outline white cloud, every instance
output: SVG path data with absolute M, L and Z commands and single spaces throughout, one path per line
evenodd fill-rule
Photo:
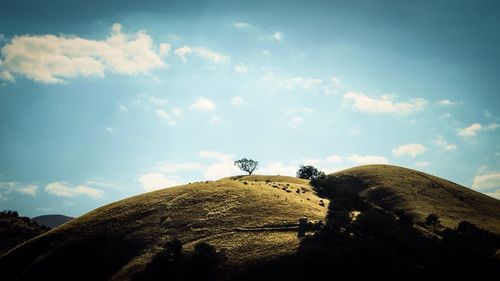
M 483 193 L 489 196 L 500 200 L 500 189 L 496 189 L 498 190 L 495 190 L 491 192 L 485 192 Z
M 326 158 L 326 160 L 327 163 L 341 163 L 343 162 L 343 158 L 341 156 L 335 155 L 333 155 Z
M 499 172 L 495 172 L 493 173 L 492 173 L 480 175 L 475 176 L 473 180 L 472 188 L 485 194 L 495 198 L 500 199 L 500 174 Z
M 234 66 L 234 71 L 238 73 L 243 74 L 247 73 L 248 69 L 247 68 L 244 64 L 240 63 Z
M 300 116 L 292 116 L 289 121 L 288 125 L 292 128 L 294 129 L 298 129 L 304 122 L 304 119 Z
M 389 162 L 386 158 L 381 156 L 367 155 L 358 155 L 354 154 L 356 155 L 352 155 L 347 159 L 349 160 L 355 164 L 360 165 L 379 164 L 388 164 Z
M 121 112 L 127 112 L 128 111 L 128 107 L 124 105 L 119 105 L 118 108 Z
M 283 39 L 284 36 L 282 32 L 277 31 L 273 33 L 272 36 L 273 39 L 280 42 L 284 40 Z
M 457 149 L 457 146 L 453 144 L 448 143 L 442 136 L 438 136 L 433 142 L 438 146 L 445 150 L 449 151 Z
M 81 195 L 87 196 L 95 199 L 100 198 L 105 193 L 101 190 L 83 185 L 73 186 L 66 182 L 53 182 L 45 185 L 45 191 L 50 194 L 63 197 L 73 197 Z
M 244 100 L 241 96 L 233 96 L 231 99 L 231 104 L 235 106 L 239 106 L 242 105 L 242 104 Z
M 478 132 L 483 131 L 491 131 L 496 129 L 500 126 L 498 124 L 494 123 L 487 125 L 484 126 L 478 123 L 474 123 L 469 126 L 465 128 L 461 129 L 458 130 L 458 135 L 465 138 L 474 137 Z
M 411 157 L 412 159 L 416 157 L 416 156 L 425 152 L 426 151 L 426 147 L 424 145 L 420 144 L 407 144 L 393 149 L 392 152 L 395 156 L 406 156 L 404 155 Z
M 451 114 L 450 113 L 446 113 L 441 115 L 438 117 L 442 120 L 446 120 L 450 118 L 451 118 Z
M 339 78 L 333 76 L 328 80 L 326 81 L 330 83 L 328 83 L 322 87 L 323 91 L 325 94 L 325 95 L 329 96 L 337 94 L 340 90 L 344 88 L 344 86 Z
M 159 47 L 159 55 L 162 57 L 167 56 L 171 49 L 171 45 L 166 43 L 161 43 Z
M 152 38 L 143 31 L 132 34 L 123 34 L 121 25 L 116 23 L 112 27 L 112 34 L 104 40 L 93 40 L 67 35 L 30 35 L 16 36 L 0 50 L 3 57 L 2 68 L 12 74 L 22 75 L 34 81 L 45 83 L 62 83 L 65 79 L 80 76 L 86 77 L 91 76 L 102 77 L 108 72 L 132 75 L 143 73 L 148 73 L 153 69 L 166 67 L 159 53 L 155 51 Z
M 185 46 L 178 48 L 174 50 L 174 53 L 182 59 L 182 61 L 186 62 L 187 60 L 187 56 L 190 55 L 194 55 L 206 60 L 216 63 L 226 63 L 230 61 L 230 57 L 226 55 L 215 52 L 207 49 L 203 47 L 194 47 L 186 46 L 185 44 Z
M 182 37 L 175 34 L 169 34 L 168 33 L 167 38 L 173 41 L 178 41 L 182 40 Z
M 281 89 L 291 91 L 289 90 L 301 89 L 307 91 L 312 91 L 317 90 L 319 86 L 323 83 L 323 80 L 318 78 L 303 77 L 299 76 L 293 77 L 278 77 L 274 75 L 270 72 L 269 72 L 260 79 L 262 84 L 276 89 L 281 90 Z
M 174 186 L 179 185 L 179 184 L 176 180 L 169 178 L 163 174 L 159 173 L 148 173 L 139 176 L 138 180 L 141 185 L 145 191 L 152 191 L 161 189 Z
M 254 28 L 252 27 L 254 26 L 250 24 L 245 22 L 234 22 L 233 25 L 235 28 L 242 29 Z
M 201 158 L 212 159 L 220 162 L 231 161 L 232 157 L 232 155 L 214 151 L 200 151 L 198 155 Z
M 5 70 L 1 71 L 1 68 L 0 71 L 0 79 L 3 80 L 10 82 L 15 82 L 15 79 L 14 78 L 9 71 Z
M 478 124 L 479 123 L 474 123 L 468 127 L 461 129 L 458 130 L 458 134 L 463 137 L 472 137 L 476 135 L 476 133 L 482 129 L 482 125 Z
M 155 112 L 158 117 L 166 121 L 169 125 L 173 126 L 177 125 L 178 121 L 170 114 L 165 110 L 161 109 L 157 109 Z
M 169 102 L 166 99 L 154 96 L 150 96 L 150 102 L 158 106 L 163 106 L 167 104 Z
M 211 117 L 209 121 L 210 123 L 214 124 L 218 124 L 222 123 L 223 119 L 222 121 L 222 118 L 216 115 L 212 117 Z
M 498 124 L 494 123 L 483 127 L 484 130 L 489 131 L 497 129 L 499 126 Z
M 212 100 L 202 97 L 198 97 L 195 102 L 190 106 L 191 110 L 202 111 L 206 112 L 210 111 L 214 111 L 216 109 L 216 105 Z
M 415 165 L 419 168 L 424 168 L 432 164 L 430 163 L 432 162 L 424 161 L 420 161 L 422 162 L 417 162 Z
M 35 196 L 38 188 L 38 186 L 34 184 L 22 184 L 18 182 L 0 182 L 0 199 L 8 199 L 10 194 L 16 192 L 14 193 L 19 193 L 30 196 Z
M 203 166 L 198 163 L 194 162 L 181 162 L 177 163 L 173 162 L 159 162 L 155 169 L 161 172 L 168 174 L 174 174 L 178 172 L 184 171 L 195 170 L 201 170 Z
M 354 108 L 359 111 L 371 113 L 384 114 L 410 114 L 423 109 L 427 102 L 423 99 L 419 98 L 410 100 L 406 102 L 394 102 L 392 97 L 385 95 L 379 98 L 373 98 L 366 95 L 362 93 L 354 92 L 347 92 L 344 96 L 344 102 L 352 102 Z
M 205 179 L 214 180 L 224 177 L 227 177 L 233 175 L 240 174 L 241 172 L 234 164 L 233 157 L 232 155 L 214 151 L 201 151 L 198 156 L 205 159 L 212 160 L 211 164 L 205 165 L 204 164 L 203 175 Z
M 262 54 L 268 56 L 266 55 L 271 55 L 271 52 L 267 50 L 262 50 L 261 54 L 262 52 Z
M 500 173 L 496 172 L 498 173 L 492 173 L 480 175 L 475 176 L 473 181 L 472 188 L 479 191 L 483 191 L 487 190 L 496 189 L 496 188 L 500 189 Z
M 278 162 L 272 162 L 269 164 L 259 169 L 259 173 L 262 174 L 277 175 L 296 176 L 296 171 L 298 170 L 298 166 L 296 165 L 286 165 L 281 162 L 277 161 Z
M 454 102 L 450 100 L 446 99 L 442 99 L 444 100 L 440 100 L 436 102 L 438 104 L 444 106 L 453 106 L 459 104 L 458 102 Z
M 177 107 L 173 108 L 171 111 L 172 115 L 178 118 L 182 116 L 183 114 L 183 110 L 181 108 Z
M 110 133 L 114 133 L 115 131 L 116 130 L 112 127 L 107 127 L 105 128 L 106 132 Z

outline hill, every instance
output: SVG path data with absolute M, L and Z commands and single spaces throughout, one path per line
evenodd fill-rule
M 354 189 L 369 202 L 393 213 L 405 213 L 415 218 L 417 222 L 423 222 L 426 216 L 433 213 L 438 215 L 444 227 L 455 228 L 460 221 L 467 221 L 487 230 L 500 234 L 500 200 L 488 196 L 444 179 L 411 169 L 388 165 L 368 165 L 351 168 L 332 174 L 339 178 L 341 183 L 345 188 Z
M 67 222 L 74 218 L 72 217 L 57 214 L 53 214 L 51 215 L 44 215 L 35 217 L 30 220 L 37 222 L 39 225 L 43 225 L 52 228 L 54 228 Z
M 334 269 L 348 275 L 359 267 L 376 273 L 392 272 L 386 268 L 397 268 L 403 274 L 413 273 L 432 274 L 439 272 L 442 260 L 449 260 L 444 276 L 456 267 L 455 261 L 466 263 L 471 255 L 454 252 L 464 242 L 490 235 L 464 225 L 479 235 L 470 236 L 466 233 L 442 232 L 443 240 L 454 242 L 453 247 L 444 248 L 439 239 L 421 237 L 419 232 L 414 232 L 411 224 L 401 224 L 393 215 L 408 214 L 421 221 L 430 213 L 438 214 L 444 225 L 454 229 L 459 221 L 469 221 L 481 227 L 498 233 L 500 226 L 500 201 L 440 178 L 409 169 L 386 165 L 371 165 L 352 168 L 333 174 L 336 186 L 356 192 L 363 198 L 366 212 L 353 224 L 337 228 L 327 224 L 318 235 L 299 239 L 297 223 L 302 216 L 312 220 L 325 220 L 326 216 L 336 218 L 331 212 L 337 204 L 351 200 L 356 204 L 356 198 L 332 198 L 333 205 L 326 198 L 320 198 L 310 186 L 309 181 L 292 177 L 251 175 L 226 178 L 216 181 L 197 182 L 147 193 L 129 198 L 101 207 L 30 240 L 0 257 L 0 271 L 7 280 L 152 280 L 142 275 L 161 257 L 160 267 L 166 267 L 177 251 L 164 251 L 177 239 L 182 242 L 184 251 L 196 253 L 196 247 L 203 240 L 216 248 L 226 258 L 221 260 L 225 268 L 234 272 L 243 271 L 232 280 L 283 280 L 301 280 L 316 279 Z M 485 237 L 488 250 L 499 241 Z M 430 267 L 435 260 L 437 267 L 423 273 L 424 264 Z M 484 257 L 486 268 L 490 268 L 489 254 Z M 275 275 L 268 274 L 274 267 Z
M 4 211 L 0 213 L 0 256 L 4 253 L 18 245 L 26 241 L 47 231 L 49 228 L 41 226 L 36 223 L 37 222 L 33 222 L 27 217 L 19 216 L 17 212 L 13 211 Z
M 301 216 L 314 220 L 322 220 L 326 214 L 328 201 L 317 197 L 309 186 L 308 181 L 291 177 L 253 175 L 227 178 L 216 181 L 194 183 L 147 193 L 110 204 L 90 212 L 21 245 L 0 258 L 0 265 L 9 278 L 64 280 L 70 277 L 66 275 L 70 271 L 72 280 L 130 280 L 138 272 L 142 271 L 162 248 L 166 241 L 176 238 L 182 241 L 186 249 L 192 249 L 196 243 L 203 240 L 223 251 L 227 257 L 228 266 L 236 267 L 296 252 L 300 242 L 296 231 L 283 231 L 281 228 L 296 224 Z

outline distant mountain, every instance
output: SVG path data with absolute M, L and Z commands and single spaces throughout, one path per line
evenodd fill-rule
M 53 215 L 44 215 L 35 217 L 30 220 L 36 221 L 39 225 L 43 225 L 52 228 L 54 228 L 69 221 L 73 219 L 73 217 L 71 217 L 63 215 L 55 214 L 51 214 Z
M 414 234 L 412 224 L 399 225 L 397 217 L 406 213 L 420 223 L 431 213 L 437 214 L 445 227 L 454 229 L 460 221 L 469 221 L 482 228 L 498 233 L 500 229 L 500 201 L 451 182 L 418 171 L 387 165 L 373 165 L 353 168 L 334 174 L 339 179 L 338 184 L 351 192 L 357 193 L 372 209 L 360 214 L 355 227 L 345 226 L 329 234 L 330 225 L 325 225 L 326 235 L 304 239 L 297 232 L 299 222 L 325 220 L 329 207 L 345 203 L 345 198 L 329 198 L 320 198 L 306 180 L 291 177 L 254 175 L 232 177 L 214 181 L 197 182 L 138 195 L 93 210 L 23 244 L 0 258 L 0 272 L 9 280 L 239 280 L 314 280 L 329 273 L 334 280 L 337 272 L 348 274 L 374 274 L 382 279 L 386 274 L 401 271 L 413 278 L 440 271 L 440 267 L 426 271 L 425 263 L 432 258 L 438 262 L 449 259 L 455 267 L 465 269 L 454 263 L 453 256 L 468 257 L 468 253 L 451 254 L 447 259 L 442 254 L 451 252 L 440 245 L 440 233 L 431 239 Z M 219 263 L 233 272 L 244 271 L 244 276 L 219 274 Z M 449 233 L 456 243 L 447 245 L 450 249 L 457 249 L 463 234 Z M 200 267 L 210 275 L 192 277 Z M 471 229 L 483 237 L 490 237 L 465 223 L 465 229 Z M 268 274 L 274 267 L 277 271 L 274 275 Z M 158 271 L 165 275 L 147 275 Z M 296 253 L 307 253 L 298 259 Z M 202 240 L 215 248 L 201 244 Z M 451 271 L 444 271 L 443 279 Z M 217 264 L 206 264 L 215 259 Z M 252 272 L 263 272 L 254 276 Z M 192 269 L 191 264 L 199 266 Z

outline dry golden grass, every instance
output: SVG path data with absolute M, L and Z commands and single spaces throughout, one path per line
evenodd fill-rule
M 455 228 L 460 221 L 468 221 L 478 226 L 500 234 L 500 201 L 496 199 L 449 181 L 422 172 L 400 167 L 388 165 L 367 165 L 352 168 L 335 173 L 337 175 L 350 175 L 363 180 L 367 188 L 360 193 L 362 197 L 366 198 L 374 204 L 391 211 L 403 211 L 414 215 L 418 221 L 423 221 L 427 215 L 434 213 L 438 215 L 443 225 L 449 228 Z
M 197 241 L 206 241 L 225 252 L 231 267 L 291 253 L 297 250 L 300 241 L 297 237 L 297 232 L 276 231 L 256 232 L 248 232 L 234 231 L 238 227 L 253 227 L 297 223 L 300 217 L 307 217 L 314 220 L 322 220 L 326 214 L 328 203 L 325 199 L 325 206 L 320 206 L 320 200 L 310 188 L 307 181 L 291 177 L 253 175 L 221 179 L 217 181 L 201 182 L 159 190 L 122 200 L 96 209 L 18 247 L 8 255 L 21 255 L 26 267 L 40 257 L 46 258 L 51 255 L 51 250 L 61 245 L 92 237 L 105 237 L 110 240 L 121 240 L 140 241 L 142 245 L 139 254 L 135 255 L 122 267 L 114 275 L 110 280 L 129 280 L 134 273 L 143 269 L 161 248 L 165 241 L 176 238 L 181 240 L 187 250 L 191 249 Z

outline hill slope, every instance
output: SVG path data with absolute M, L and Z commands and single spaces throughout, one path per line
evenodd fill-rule
M 460 221 L 468 221 L 480 227 L 491 231 L 500 234 L 500 200 L 488 196 L 444 179 L 421 172 L 405 168 L 388 165 L 367 165 L 348 169 L 333 174 L 341 179 L 346 188 L 356 188 L 360 195 L 370 202 L 391 212 L 402 212 L 407 213 L 415 217 L 417 221 L 423 221 L 427 215 L 434 213 L 438 215 L 443 225 L 449 228 L 455 228 Z
M 320 200 L 309 187 L 308 181 L 290 177 L 268 176 L 242 176 L 210 182 L 201 182 L 161 190 L 144 194 L 113 203 L 90 212 L 19 246 L 0 259 L 0 265 L 9 278 L 14 278 L 62 280 L 69 278 L 75 280 L 130 280 L 134 273 L 142 271 L 168 239 L 179 238 L 187 249 L 192 248 L 195 243 L 203 240 L 224 251 L 231 266 L 237 266 L 292 253 L 300 246 L 296 231 L 236 231 L 236 227 L 242 229 L 255 227 L 280 226 L 297 223 L 299 218 L 304 216 L 316 220 L 325 218 L 328 201 L 320 205 Z M 71 272 L 71 276 L 66 276 L 61 267 L 67 272 Z
M 121 280 L 131 280 L 151 263 L 153 257 L 162 251 L 165 242 L 177 239 L 182 241 L 185 250 L 190 251 L 199 241 L 205 241 L 223 251 L 227 257 L 225 264 L 228 268 L 247 268 L 257 264 L 266 264 L 266 261 L 295 254 L 301 244 L 296 231 L 284 228 L 297 222 L 302 216 L 314 220 L 323 220 L 327 212 L 328 200 L 319 198 L 310 187 L 308 181 L 291 177 L 253 175 L 227 178 L 216 181 L 194 183 L 148 193 L 129 198 L 101 207 L 31 240 L 17 247 L 0 258 L 0 270 L 8 280 Z M 368 201 L 393 213 L 406 212 L 421 220 L 431 213 L 437 213 L 445 226 L 453 228 L 461 221 L 465 220 L 500 234 L 500 201 L 445 180 L 418 171 L 387 165 L 368 165 L 349 169 L 333 174 L 340 179 L 339 183 L 346 188 L 357 191 Z
M 67 222 L 74 218 L 66 216 L 57 214 L 52 214 L 54 215 L 44 215 L 35 217 L 30 220 L 37 222 L 40 225 L 44 225 L 51 228 L 54 228 Z

